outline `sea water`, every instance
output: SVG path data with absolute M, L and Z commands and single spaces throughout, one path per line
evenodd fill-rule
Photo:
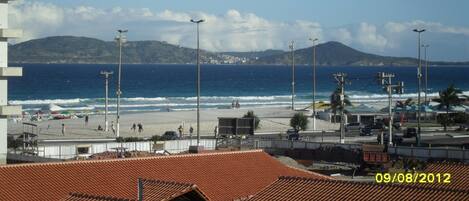
M 117 64 L 20 64 L 23 68 L 23 77 L 9 79 L 9 104 L 22 104 L 24 110 L 30 112 L 45 110 L 51 103 L 67 110 L 87 110 L 100 111 L 104 110 L 105 83 L 100 71 L 114 71 L 109 83 L 110 111 L 116 111 L 116 102 Z M 291 66 L 285 65 L 201 65 L 201 108 L 230 108 L 234 100 L 239 102 L 242 107 L 274 107 L 291 105 L 292 70 Z M 191 64 L 184 65 L 176 64 L 125 64 L 122 68 L 122 80 L 121 84 L 122 94 L 121 107 L 123 112 L 182 110 L 193 110 L 196 106 L 196 66 Z M 387 101 L 387 96 L 382 87 L 377 81 L 376 76 L 378 72 L 388 72 L 396 75 L 392 82 L 405 81 L 405 94 L 394 96 L 398 99 L 415 98 L 417 94 L 417 67 L 368 67 L 346 66 L 337 67 L 317 66 L 317 89 L 316 96 L 317 100 L 328 101 L 330 95 L 338 86 L 332 74 L 339 72 L 347 73 L 347 83 L 345 87 L 345 92 L 353 102 L 374 102 Z M 469 93 L 469 67 L 428 67 L 428 85 L 429 95 L 434 96 L 438 95 L 438 91 L 453 83 L 467 94 Z M 312 99 L 313 74 L 311 66 L 303 65 L 296 65 L 295 70 L 295 101 L 297 105 L 302 107 L 311 103 Z M 424 76 L 422 80 L 422 91 L 425 85 Z

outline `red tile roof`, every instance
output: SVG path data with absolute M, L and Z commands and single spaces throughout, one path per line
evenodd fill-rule
M 105 196 L 101 196 L 91 195 L 80 193 L 70 193 L 66 198 L 61 201 L 134 201 L 134 200 L 118 198 L 111 197 Z
M 335 180 L 321 180 L 308 178 L 290 177 L 280 177 L 279 179 L 249 199 L 250 201 L 263 200 L 273 201 L 278 200 L 287 200 L 291 201 L 300 200 L 397 200 L 401 201 L 412 200 L 446 200 L 469 200 L 469 192 L 465 191 L 455 190 L 437 189 L 425 187 L 420 187 L 408 185 L 399 185 L 393 184 L 381 185 L 373 183 L 358 182 Z
M 447 184 L 448 183 L 429 183 L 426 185 L 436 188 L 453 189 L 464 190 L 469 191 L 469 165 L 464 164 L 460 163 L 454 163 L 445 162 L 441 163 L 434 163 L 428 164 L 424 172 L 431 173 L 435 174 L 440 173 L 442 179 L 447 178 L 442 174 L 448 173 L 451 175 L 450 179 L 451 183 Z
M 282 164 L 263 151 L 257 150 L 253 151 L 230 152 L 151 157 L 141 158 L 103 160 L 93 161 L 80 161 L 56 163 L 9 165 L 0 167 L 0 200 L 59 200 L 67 196 L 71 192 L 79 192 L 94 195 L 108 195 L 121 198 L 134 199 L 137 194 L 136 181 L 140 178 L 191 183 L 196 184 L 211 200 L 227 200 L 252 195 L 259 191 L 282 175 L 308 177 L 324 179 L 329 177 L 314 173 L 288 167 Z
M 185 194 L 194 193 L 199 196 L 203 200 L 209 200 L 208 198 L 196 185 L 192 184 L 183 183 L 175 182 L 171 182 L 155 180 L 150 180 L 142 179 L 143 189 L 143 196 L 144 200 L 172 200 L 172 199 L 184 196 Z

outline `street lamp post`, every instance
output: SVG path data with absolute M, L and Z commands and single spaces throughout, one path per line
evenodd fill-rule
M 100 74 L 104 76 L 105 82 L 105 130 L 106 132 L 109 131 L 107 115 L 108 115 L 108 90 L 108 83 L 110 75 L 114 74 L 113 73 L 112 71 L 101 71 Z
M 117 96 L 117 100 L 116 119 L 116 136 L 119 137 L 120 135 L 120 121 L 119 123 L 120 117 L 120 98 L 122 94 L 121 87 L 121 77 L 122 71 L 121 73 L 122 65 L 122 47 L 124 42 L 125 44 L 126 38 L 124 34 L 129 31 L 127 30 L 118 30 L 119 35 L 116 38 L 117 43 L 118 41 L 119 47 L 119 59 L 118 70 L 118 74 L 117 93 L 116 91 Z
M 197 146 L 200 146 L 200 55 L 199 36 L 199 24 L 205 21 L 203 19 L 199 20 L 195 20 L 191 19 L 190 22 L 198 24 L 197 25 L 197 128 L 196 132 L 197 136 Z
M 294 101 L 295 97 L 295 66 L 294 49 L 294 41 L 291 41 L 291 43 L 289 47 L 291 51 L 292 72 L 292 76 L 291 89 L 292 97 L 291 104 L 292 110 L 295 110 L 295 105 Z
M 310 39 L 313 43 L 313 79 L 313 99 L 313 130 L 316 130 L 316 108 L 315 104 L 316 84 L 316 46 L 315 42 L 319 39 L 315 38 L 310 38 L 309 41 Z
M 418 69 L 417 73 L 418 83 L 418 100 L 417 104 L 418 108 L 417 113 L 417 128 L 418 126 L 417 133 L 417 146 L 420 146 L 421 140 L 421 127 L 420 123 L 421 115 L 421 79 L 422 75 L 421 70 L 421 60 L 420 56 L 421 48 L 420 50 L 421 44 L 420 45 L 421 39 L 421 33 L 425 31 L 425 29 L 414 29 L 413 31 L 417 33 L 418 33 Z
M 424 47 L 424 51 L 425 67 L 425 78 L 424 83 L 425 87 L 424 92 L 425 90 L 424 97 L 424 105 L 428 106 L 427 98 L 428 90 L 428 67 L 427 52 L 427 48 L 430 46 L 427 44 L 425 44 L 421 46 Z M 426 110 L 424 111 L 425 115 L 425 119 L 427 119 L 427 114 Z

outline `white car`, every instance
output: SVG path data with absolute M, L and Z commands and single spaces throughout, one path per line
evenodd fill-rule
M 346 131 L 356 130 L 358 131 L 365 126 L 360 123 L 350 123 L 346 125 L 345 128 Z

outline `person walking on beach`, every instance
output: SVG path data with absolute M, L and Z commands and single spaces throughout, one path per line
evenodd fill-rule
M 114 121 L 112 121 L 111 124 L 111 129 L 114 135 L 116 133 L 115 128 Z
M 139 133 L 143 132 L 143 125 L 140 123 L 138 123 L 137 127 L 138 125 L 138 131 Z
M 87 126 L 88 125 L 89 117 L 87 114 L 85 117 L 85 126 Z
M 214 135 L 216 139 L 218 132 L 218 126 L 215 126 L 214 131 Z
M 239 100 L 236 100 L 236 108 L 240 108 Z
M 178 128 L 179 133 L 179 137 L 181 137 L 182 139 L 183 133 L 183 128 L 181 124 Z
M 136 125 L 134 122 L 131 128 L 131 129 L 135 134 L 136 130 Z
M 235 100 L 232 100 L 231 108 L 234 109 L 235 107 Z
M 65 135 L 65 128 L 66 130 L 65 125 L 66 124 L 62 123 L 62 128 L 61 132 L 62 130 L 62 135 Z
M 194 130 L 192 126 L 191 125 L 189 130 L 190 134 L 190 139 L 192 139 L 192 135 Z

